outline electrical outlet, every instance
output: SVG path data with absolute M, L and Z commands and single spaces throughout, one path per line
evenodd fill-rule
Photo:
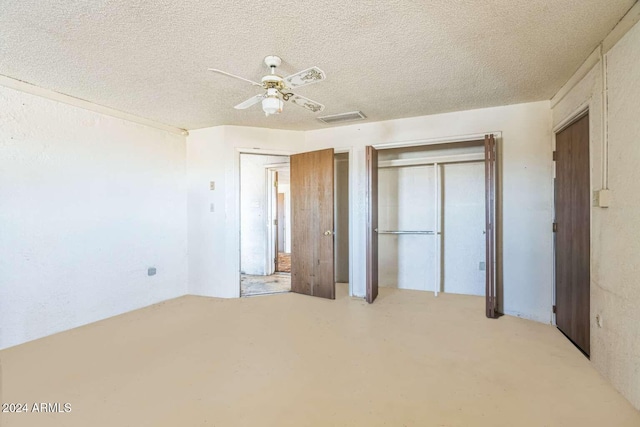
M 210 181 L 210 190 L 215 190 L 215 181 Z
M 148 270 L 148 276 L 152 276 L 156 275 L 156 268 L 154 267 L 149 267 Z

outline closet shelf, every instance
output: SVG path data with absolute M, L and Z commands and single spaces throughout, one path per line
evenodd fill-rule
M 440 234 L 442 233 L 438 232 L 427 230 L 405 230 L 407 231 L 401 230 L 381 230 L 375 229 L 375 232 L 379 234 L 412 234 L 433 235 Z

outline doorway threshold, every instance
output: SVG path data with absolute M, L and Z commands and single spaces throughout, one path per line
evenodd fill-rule
M 291 277 L 290 273 L 278 273 L 267 276 L 263 275 L 253 275 L 241 274 L 241 297 L 282 293 L 286 293 L 291 291 Z

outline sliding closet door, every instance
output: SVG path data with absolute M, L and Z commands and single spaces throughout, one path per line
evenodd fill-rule
M 292 247 L 291 269 L 291 288 L 292 292 L 331 299 L 335 299 L 334 244 L 334 149 L 328 149 L 304 153 L 291 156 L 290 165 Z
M 485 147 L 485 191 L 486 225 L 486 315 L 489 319 L 497 317 L 497 289 L 496 280 L 497 264 L 496 259 L 497 255 L 496 244 L 496 205 L 497 183 L 497 147 L 494 135 L 486 135 L 484 143 Z
M 371 146 L 367 146 L 366 149 L 367 187 L 367 224 L 366 257 L 366 301 L 371 304 L 376 298 L 378 294 L 378 236 L 377 232 L 378 224 L 378 151 Z

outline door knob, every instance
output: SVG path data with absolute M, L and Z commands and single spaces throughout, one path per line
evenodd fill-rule
M 333 234 L 331 230 L 328 230 L 323 233 L 325 236 L 329 236 Z

